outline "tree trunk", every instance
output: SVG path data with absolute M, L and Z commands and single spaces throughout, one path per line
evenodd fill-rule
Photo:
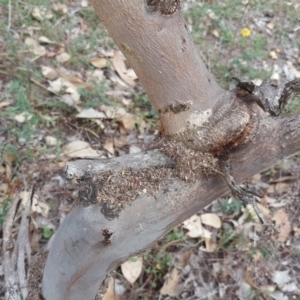
M 69 177 L 77 177 L 82 179 L 81 184 L 87 190 L 86 203 L 91 205 L 80 205 L 71 211 L 57 231 L 50 250 L 44 272 L 42 287 L 45 299 L 50 300 L 66 299 L 79 300 L 93 300 L 107 273 L 130 256 L 141 251 L 163 236 L 174 227 L 229 190 L 224 180 L 213 172 L 206 174 L 218 166 L 218 162 L 225 154 L 230 157 L 233 175 L 240 182 L 252 175 L 268 168 L 284 157 L 291 155 L 300 150 L 300 116 L 293 116 L 286 118 L 269 116 L 275 112 L 267 107 L 261 108 L 256 102 L 259 96 L 243 91 L 225 91 L 219 87 L 212 75 L 208 72 L 197 51 L 180 11 L 179 0 L 113 0 L 91 0 L 102 21 L 131 66 L 136 72 L 161 120 L 162 134 L 168 138 L 162 141 L 161 151 L 154 150 L 141 154 L 107 160 L 82 160 L 67 163 L 67 173 Z M 130 169 L 129 176 L 145 177 L 153 185 L 149 186 L 147 182 L 134 189 L 138 196 L 125 203 L 117 214 L 107 208 L 99 195 L 103 192 L 97 184 L 104 174 L 111 170 L 116 174 L 116 183 L 111 182 L 111 189 L 115 191 L 124 185 L 123 172 Z M 278 99 L 282 102 L 283 93 L 289 90 L 282 89 Z M 296 89 L 299 93 L 299 83 L 295 82 Z

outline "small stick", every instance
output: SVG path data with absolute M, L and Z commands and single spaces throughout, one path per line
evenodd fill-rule
M 265 224 L 265 221 L 261 212 L 258 207 L 256 202 L 254 198 L 251 194 L 240 187 L 235 181 L 230 172 L 229 160 L 226 160 L 224 164 L 224 171 L 223 177 L 230 188 L 232 192 L 238 199 L 242 201 L 245 206 L 247 206 L 247 204 L 250 204 L 253 208 L 258 217 L 259 221 L 260 219 L 261 224 Z

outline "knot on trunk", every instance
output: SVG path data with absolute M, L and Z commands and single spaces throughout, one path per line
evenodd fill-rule
M 147 5 L 148 9 L 150 12 L 154 12 L 158 11 L 163 15 L 171 15 L 175 13 L 179 8 L 180 10 L 180 0 L 146 0 Z

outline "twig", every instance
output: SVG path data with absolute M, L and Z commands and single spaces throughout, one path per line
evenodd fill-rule
M 242 22 L 249 5 L 249 1 L 246 5 L 240 20 L 238 25 L 237 26 L 233 39 L 231 43 L 230 48 L 228 53 L 231 53 L 236 39 L 237 33 L 241 26 L 241 24 Z M 229 56 L 227 53 L 226 64 L 227 66 L 228 64 Z
M 12 237 L 12 229 L 17 206 L 20 199 L 15 198 L 12 203 L 10 208 L 6 216 L 3 228 L 3 258 L 4 272 L 6 292 L 6 299 L 21 300 L 19 292 L 19 288 L 17 275 L 15 271 L 16 261 L 16 255 L 14 250 L 11 256 L 11 251 L 13 247 L 15 248 L 18 246 L 13 244 Z
M 27 279 L 29 276 L 29 271 L 27 275 L 26 276 L 25 263 L 25 250 L 27 255 L 29 255 L 28 259 L 30 259 L 31 253 L 28 253 L 28 247 L 29 243 L 28 232 L 29 222 L 28 217 L 30 213 L 30 209 L 34 194 L 34 186 L 33 186 L 29 195 L 26 204 L 22 217 L 20 226 L 17 240 L 18 246 L 18 253 L 17 270 L 19 281 L 19 283 L 23 298 L 26 299 L 26 298 L 28 294 L 27 283 Z
M 223 177 L 230 188 L 232 192 L 238 199 L 242 201 L 245 207 L 249 204 L 252 206 L 261 224 L 265 224 L 265 221 L 262 214 L 259 209 L 255 200 L 252 194 L 243 189 L 236 183 L 234 179 L 230 173 L 230 169 L 229 160 L 225 160 L 224 163 L 223 168 L 224 166 L 224 172 Z

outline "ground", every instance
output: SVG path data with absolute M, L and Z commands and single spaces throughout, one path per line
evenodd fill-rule
M 2 163 L 0 167 L 0 218 L 1 226 L 12 201 L 22 199 L 23 204 L 19 206 L 12 233 L 16 237 L 28 191 L 33 184 L 39 197 L 31 208 L 30 245 L 34 253 L 47 247 L 59 225 L 77 199 L 78 187 L 75 181 L 66 181 L 63 170 L 65 162 L 75 157 L 91 156 L 112 157 L 145 150 L 157 135 L 159 127 L 157 116 L 135 75 L 101 24 L 87 0 L 58 2 L 43 0 L 0 0 L 0 152 Z M 300 158 L 296 156 L 286 159 L 273 168 L 251 178 L 245 184 L 261 198 L 260 207 L 269 224 L 263 228 L 251 213 L 251 208 L 245 210 L 240 203 L 229 195 L 216 201 L 176 228 L 141 257 L 133 258 L 112 273 L 105 299 L 300 299 L 300 228 L 298 199 L 300 194 Z M 224 88 L 234 88 L 233 76 L 259 84 L 266 76 L 279 83 L 300 77 L 300 5 L 298 0 L 284 1 L 197 1 L 182 1 L 182 9 L 204 61 Z M 285 113 L 300 113 L 300 98 L 293 101 Z M 4 293 L 2 259 L 1 255 L 0 266 L 2 300 Z

